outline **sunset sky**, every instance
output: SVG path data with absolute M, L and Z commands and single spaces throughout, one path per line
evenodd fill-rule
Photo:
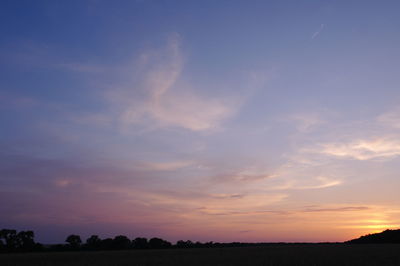
M 89 235 L 96 234 L 103 238 L 121 234 L 131 237 L 160 237 L 167 240 L 268 242 L 283 241 L 344 241 L 364 234 L 400 227 L 400 1 L 242 1 L 230 0 L 42 1 L 2 0 L 0 4 L 0 227 L 35 231 L 37 240 L 44 243 L 62 243 L 69 234 L 80 234 L 84 241 Z

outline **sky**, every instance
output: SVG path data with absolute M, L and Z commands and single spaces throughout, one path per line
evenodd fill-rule
M 400 32 L 399 1 L 264 1 L 212 0 L 62 1 L 5 1 L 0 2 L 0 227 L 35 231 L 37 241 L 45 243 L 62 243 L 69 234 L 80 234 L 83 239 L 95 233 L 104 238 L 121 234 L 130 237 L 159 237 L 174 242 L 181 239 L 196 241 L 289 242 L 344 241 L 361 235 L 400 227 L 400 104 Z

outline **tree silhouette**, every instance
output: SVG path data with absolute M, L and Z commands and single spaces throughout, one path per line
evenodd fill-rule
M 148 242 L 146 238 L 142 238 L 138 237 L 139 238 L 135 238 L 132 242 L 133 242 L 133 247 L 137 249 L 144 249 L 148 248 Z
M 113 249 L 129 249 L 132 245 L 131 241 L 126 236 L 120 235 L 118 236 L 116 236 L 113 240 Z
M 78 249 L 80 246 L 82 242 L 80 237 L 79 235 L 75 235 L 71 234 L 73 235 L 69 235 L 65 241 L 65 242 L 69 243 L 69 246 L 74 249 Z
M 32 231 L 21 231 L 17 234 L 18 244 L 18 248 L 19 248 L 25 251 L 30 251 L 34 249 L 35 247 L 34 236 L 34 232 Z
M 21 231 L 17 233 L 17 230 L 6 229 L 2 229 L 0 232 L 0 250 L 7 251 L 37 251 L 42 249 L 43 247 L 40 243 L 35 243 L 34 238 L 34 231 Z
M 102 240 L 97 236 L 99 235 L 93 235 L 89 237 L 86 241 L 86 246 L 90 249 L 99 249 L 101 245 Z
M 107 238 L 103 240 L 102 239 L 100 246 L 101 249 L 107 250 L 112 249 L 113 245 L 113 239 L 111 238 Z
M 194 243 L 192 241 L 188 240 L 187 241 L 179 240 L 178 242 L 177 240 L 176 247 L 181 248 L 189 248 L 194 247 Z M 199 247 L 199 244 L 202 244 L 198 242 L 197 244 Z
M 8 229 L 2 229 L 0 232 L 0 239 L 4 239 L 4 241 L 5 249 L 11 251 L 17 249 L 18 245 L 17 235 L 17 231 L 16 230 Z
M 166 248 L 171 247 L 171 243 L 162 239 L 158 238 L 151 238 L 149 241 L 149 247 L 155 249 Z

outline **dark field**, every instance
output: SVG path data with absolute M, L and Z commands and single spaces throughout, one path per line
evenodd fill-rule
M 78 265 L 139 265 L 143 266 L 150 265 L 307 265 L 307 266 L 318 265 L 400 265 L 400 244 L 351 245 L 337 244 L 292 244 L 288 245 L 275 245 L 259 247 L 255 247 L 183 249 L 149 250 L 111 251 L 85 252 L 32 253 L 22 254 L 0 254 L 0 266 L 13 265 L 17 266 L 22 265 Z

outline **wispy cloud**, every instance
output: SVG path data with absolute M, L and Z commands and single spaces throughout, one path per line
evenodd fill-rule
M 136 164 L 135 164 L 134 168 L 139 170 L 146 171 L 172 171 L 176 170 L 193 165 L 195 163 L 191 161 L 171 161 L 169 162 L 140 162 Z
M 141 56 L 140 68 L 145 69 L 142 74 L 144 78 L 140 82 L 133 84 L 129 87 L 124 89 L 111 92 L 113 99 L 117 99 L 116 104 L 120 106 L 122 110 L 120 117 L 121 121 L 125 127 L 137 124 L 151 124 L 156 127 L 171 126 L 179 127 L 195 131 L 203 131 L 218 128 L 223 120 L 232 115 L 238 106 L 237 103 L 221 98 L 202 96 L 196 93 L 190 84 L 186 83 L 182 76 L 184 64 L 184 59 L 180 49 L 180 39 L 179 35 L 175 34 L 169 37 L 168 43 L 164 51 L 156 53 L 148 53 Z M 144 95 L 138 102 L 137 95 L 132 96 L 131 92 L 134 90 L 141 90 Z
M 318 30 L 314 32 L 312 36 L 311 35 L 311 39 L 315 39 L 323 30 L 325 26 L 325 24 L 321 24 Z
M 291 171 L 283 174 L 277 178 L 275 182 L 271 182 L 269 189 L 272 190 L 309 190 L 322 189 L 337 186 L 342 184 L 343 182 L 342 180 L 336 177 L 314 176 L 318 173 L 319 169 L 313 169 L 311 166 L 308 170 L 298 173 Z
M 212 177 L 212 181 L 218 183 L 228 183 L 232 184 L 241 183 L 245 184 L 246 183 L 252 183 L 275 177 L 271 174 L 267 172 L 259 171 L 255 171 L 252 169 L 242 169 L 244 170 L 239 170 L 235 172 L 224 173 L 218 174 Z
M 359 160 L 384 159 L 389 159 L 400 155 L 400 143 L 397 139 L 379 138 L 375 138 L 373 139 L 364 139 L 356 140 L 345 143 L 326 143 L 320 145 L 320 149 L 315 151 L 326 155 L 342 158 L 349 158 Z
M 300 211 L 305 212 L 345 212 L 362 211 L 366 211 L 371 209 L 370 207 L 366 206 L 347 206 L 331 207 L 327 206 L 327 207 L 313 206 L 308 206 L 308 207 Z
M 281 201 L 285 199 L 287 195 L 283 193 L 267 194 L 257 194 L 253 193 L 255 194 L 243 195 L 240 197 L 236 197 L 231 195 L 228 197 L 220 197 L 223 195 L 214 195 L 214 197 L 208 199 L 203 203 L 202 208 L 202 213 L 211 215 L 219 213 L 230 214 L 236 214 L 254 212 L 262 211 L 266 209 L 271 205 Z
M 306 133 L 312 130 L 325 122 L 318 113 L 301 113 L 293 114 L 282 120 L 286 120 L 290 122 L 294 122 L 296 123 L 296 127 L 299 132 Z

